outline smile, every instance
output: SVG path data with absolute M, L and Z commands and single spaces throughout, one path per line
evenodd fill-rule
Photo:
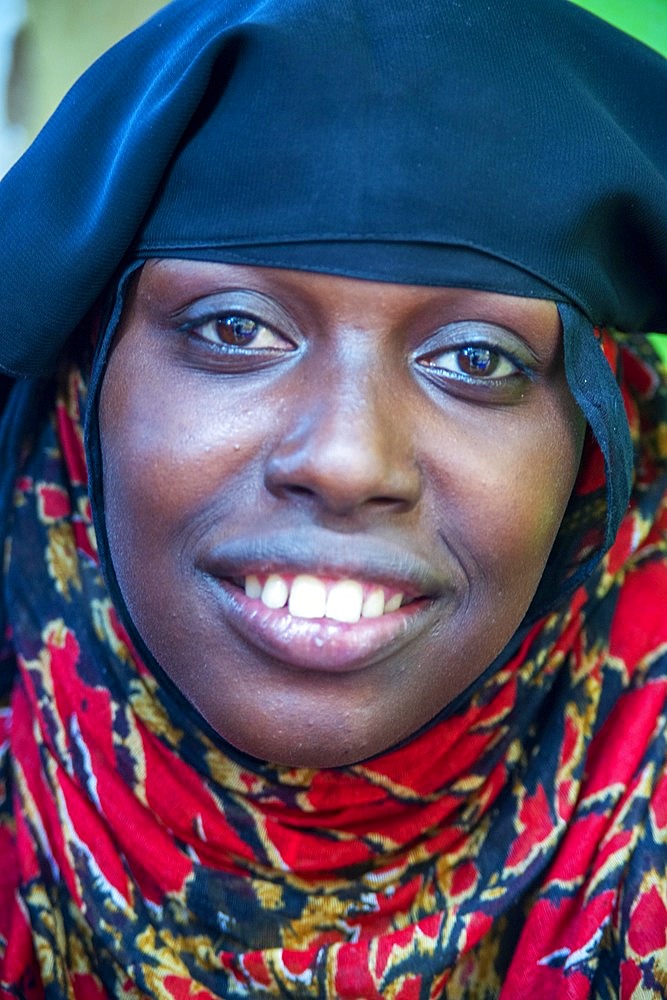
M 245 577 L 243 588 L 247 597 L 259 600 L 265 607 L 276 610 L 287 607 L 291 617 L 305 619 L 329 619 L 343 623 L 354 624 L 363 619 L 375 619 L 397 611 L 404 604 L 405 593 L 378 584 L 349 579 L 334 580 L 303 573 L 291 576 L 275 573 L 260 576 L 252 574 Z
M 329 588 L 323 580 L 301 574 L 308 581 L 303 585 L 296 576 L 290 587 L 284 576 L 269 574 L 265 581 L 278 577 L 283 583 L 269 583 L 269 596 L 282 593 L 286 602 L 277 608 L 267 606 L 261 598 L 265 584 L 258 597 L 248 596 L 244 588 L 229 580 L 217 579 L 216 586 L 222 614 L 235 631 L 251 646 L 286 665 L 310 671 L 345 671 L 361 669 L 396 652 L 418 632 L 434 624 L 435 603 L 426 599 L 411 599 L 393 611 L 387 611 L 388 600 L 382 613 L 372 617 L 361 616 L 359 609 L 364 606 L 357 591 L 367 589 L 355 580 L 334 581 Z M 338 618 L 329 617 L 325 612 L 334 610 L 338 601 Z M 343 614 L 356 617 L 354 621 L 341 620 Z M 260 588 L 251 579 L 251 594 Z M 373 597 L 377 611 L 380 604 L 380 597 Z M 371 595 L 379 588 L 370 587 Z M 399 594 L 390 606 L 396 605 Z M 310 583 L 315 578 L 317 587 Z
M 222 541 L 219 546 L 208 549 L 197 565 L 209 584 L 220 615 L 246 645 L 284 665 L 308 671 L 356 671 L 391 656 L 422 633 L 429 633 L 459 602 L 462 587 L 457 572 L 442 571 L 406 547 L 400 547 L 378 538 L 362 536 L 351 546 L 350 537 L 313 526 L 297 531 L 287 529 Z

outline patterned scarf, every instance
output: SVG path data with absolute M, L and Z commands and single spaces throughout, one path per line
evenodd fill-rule
M 13 532 L 7 555 L 7 594 L 12 646 L 18 666 L 10 707 L 0 715 L 0 998 L 94 1000 L 149 997 L 171 1000 L 273 996 L 415 1000 L 426 998 L 660 998 L 667 992 L 667 501 L 667 390 L 648 346 L 620 342 L 623 388 L 637 456 L 634 498 L 613 546 L 589 581 L 532 627 L 515 656 L 476 685 L 462 704 L 401 746 L 355 766 L 326 770 L 275 767 L 214 744 L 139 660 L 107 594 L 96 557 L 80 419 L 87 388 L 75 369 L 63 379 L 51 417 L 32 446 L 16 488 Z M 579 482 L 579 544 L 583 551 L 601 514 L 602 462 L 596 446 L 589 442 Z

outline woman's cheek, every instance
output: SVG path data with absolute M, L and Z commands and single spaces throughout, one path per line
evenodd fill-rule
M 510 600 L 525 611 L 535 593 L 551 551 L 571 495 L 579 467 L 585 424 L 574 403 L 563 407 L 555 414 L 553 423 L 542 424 L 539 433 L 532 433 L 530 420 L 515 428 L 509 427 L 493 446 L 472 441 L 459 453 L 478 457 L 459 464 L 456 494 L 443 501 L 441 512 L 443 535 L 460 557 L 470 580 L 478 582 L 471 589 L 471 599 L 480 612 L 495 611 L 484 604 L 502 608 L 501 601 Z M 444 498 L 446 486 L 444 480 L 439 494 Z M 544 426 L 554 431 L 545 434 Z

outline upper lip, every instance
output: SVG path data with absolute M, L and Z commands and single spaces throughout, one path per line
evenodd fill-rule
M 315 576 L 364 581 L 395 588 L 412 597 L 434 597 L 452 588 L 452 580 L 447 574 L 440 572 L 418 555 L 384 540 L 369 536 L 342 535 L 318 526 L 306 529 L 274 531 L 270 533 L 229 539 L 211 547 L 198 562 L 199 568 L 209 575 L 219 578 L 234 579 L 267 573 L 290 574 L 308 573 Z

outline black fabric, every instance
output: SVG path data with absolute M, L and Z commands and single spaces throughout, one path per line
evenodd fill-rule
M 580 313 L 566 303 L 558 306 L 564 333 L 565 366 L 569 387 L 598 443 L 604 459 L 607 502 L 607 513 L 603 546 L 605 552 L 612 543 L 630 497 L 634 462 L 634 451 L 621 391 L 590 326 Z M 587 574 L 583 567 L 579 579 Z
M 519 294 L 550 295 L 576 304 L 591 322 L 636 330 L 667 330 L 667 143 L 665 139 L 667 63 L 661 56 L 564 0 L 421 0 L 206 0 L 176 0 L 102 58 L 77 84 L 28 152 L 0 186 L 1 303 L 0 368 L 20 376 L 51 371 L 66 339 L 129 253 L 139 256 L 203 254 L 226 248 L 234 258 L 411 283 L 462 284 Z M 469 253 L 470 268 L 462 267 L 461 249 Z

